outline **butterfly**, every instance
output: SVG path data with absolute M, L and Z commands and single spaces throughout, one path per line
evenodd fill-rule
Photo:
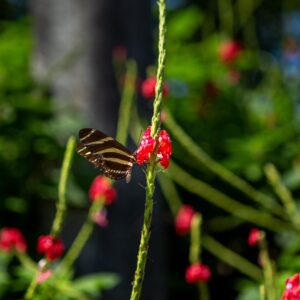
M 79 136 L 80 142 L 77 146 L 77 153 L 85 158 L 92 163 L 95 167 L 103 170 L 104 175 L 112 179 L 116 180 L 121 179 L 125 177 L 127 183 L 130 181 L 132 168 L 136 160 L 135 154 L 132 154 L 127 148 L 111 137 L 98 130 L 90 128 L 84 128 L 79 131 Z

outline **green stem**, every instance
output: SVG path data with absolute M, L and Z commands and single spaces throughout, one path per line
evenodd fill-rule
M 137 258 L 137 264 L 134 277 L 133 285 L 131 293 L 130 300 L 136 300 L 140 299 L 146 264 L 150 238 L 153 209 L 153 198 L 155 186 L 155 179 L 156 175 L 155 171 L 156 161 L 156 150 L 151 154 L 151 159 L 147 167 L 146 174 L 146 197 L 144 215 L 144 222 L 142 228 L 140 243 Z M 159 16 L 159 28 L 158 51 L 158 65 L 157 69 L 156 82 L 153 117 L 151 123 L 151 136 L 157 140 L 158 138 L 160 126 L 160 116 L 164 78 L 165 55 L 166 53 L 165 49 L 166 31 L 166 7 L 165 0 L 158 0 Z
M 154 110 L 152 119 L 151 124 L 151 136 L 156 137 L 158 136 L 160 125 L 160 117 L 162 101 L 162 97 L 164 80 L 164 76 L 165 60 L 166 52 L 165 48 L 166 40 L 166 7 L 165 0 L 158 0 L 159 14 L 159 27 L 158 50 L 158 63 L 156 79 L 155 95 L 154 104 Z
M 70 170 L 72 160 L 75 148 L 75 137 L 71 136 L 68 141 L 65 153 L 62 167 L 60 177 L 58 189 L 58 201 L 56 207 L 56 213 L 55 218 L 53 222 L 51 233 L 51 235 L 53 238 L 57 237 L 60 233 L 65 214 L 66 208 L 66 197 L 65 197 L 67 181 Z
M 75 145 L 75 138 L 71 136 L 68 141 L 65 152 L 64 157 L 60 178 L 59 182 L 58 193 L 58 201 L 56 207 L 57 208 L 56 213 L 51 232 L 52 237 L 57 237 L 60 233 L 65 213 L 66 207 L 66 200 L 65 195 L 66 187 L 68 176 L 70 170 L 72 158 L 74 153 Z M 25 295 L 25 299 L 32 299 L 35 293 L 37 286 L 37 281 L 36 279 L 39 271 L 37 271 L 35 275 L 34 275 Z
M 93 214 L 99 211 L 103 208 L 103 203 L 102 199 L 96 199 L 98 200 L 94 201 L 90 207 L 86 221 L 85 221 L 67 253 L 63 259 L 59 267 L 60 271 L 60 272 L 64 272 L 69 271 L 72 266 L 80 254 L 83 248 L 90 236 L 93 230 L 94 224 L 93 218 Z
M 155 176 L 155 161 L 151 161 L 153 162 L 147 167 L 146 178 L 147 182 L 146 187 L 146 198 L 144 216 L 144 223 L 142 229 L 141 238 L 138 253 L 137 261 L 137 265 L 134 277 L 134 281 L 131 294 L 130 300 L 136 300 L 140 299 L 141 292 L 145 269 L 146 264 L 149 245 L 149 241 L 151 232 L 151 226 L 153 207 L 154 182 Z
M 257 281 L 260 281 L 262 278 L 262 273 L 260 269 L 255 265 L 250 262 L 244 258 L 223 245 L 208 235 L 204 235 L 202 238 L 202 243 L 203 247 L 224 262 L 238 270 L 242 273 L 252 278 Z
M 197 286 L 199 291 L 199 300 L 208 300 L 210 299 L 209 292 L 207 285 L 207 283 L 205 282 L 198 282 Z
M 202 219 L 201 214 L 197 213 L 192 217 L 191 231 L 190 240 L 191 238 L 190 245 L 189 260 L 191 264 L 201 261 L 201 231 Z
M 174 181 L 183 187 L 187 190 L 205 199 L 214 205 L 219 207 L 233 215 L 245 220 L 266 228 L 276 231 L 280 232 L 284 230 L 288 230 L 295 229 L 291 225 L 273 217 L 269 214 L 265 212 L 254 209 L 252 207 L 242 204 L 219 191 L 207 184 L 198 179 L 196 179 L 187 173 L 179 167 L 173 162 L 172 163 L 169 168 L 167 173 L 171 176 Z
M 273 268 L 273 264 L 271 260 L 269 254 L 265 234 L 262 230 L 261 237 L 261 238 L 259 242 L 260 250 L 260 256 L 262 260 L 262 266 L 263 268 L 265 292 L 268 300 L 276 300 L 275 281 L 275 276 Z
M 222 30 L 224 30 L 231 38 L 233 35 L 234 30 L 233 15 L 233 10 L 231 0 L 219 0 L 218 3 L 219 18 Z
M 132 60 L 127 62 L 127 69 L 125 77 L 125 82 L 119 109 L 119 114 L 116 139 L 122 144 L 126 144 L 126 141 L 129 123 L 131 113 L 132 105 L 135 94 L 136 87 L 137 69 L 135 61 Z
M 260 281 L 262 277 L 261 271 L 258 267 L 239 255 L 227 248 L 211 237 L 206 235 L 201 238 L 201 245 L 212 254 L 221 260 L 245 274 L 258 281 Z M 180 208 L 182 204 L 175 186 L 173 182 L 168 178 L 168 183 L 171 187 L 172 193 L 170 194 L 168 193 L 168 189 L 161 189 L 169 206 L 173 206 L 172 202 L 174 197 L 179 201 L 178 205 Z M 172 212 L 175 218 L 177 214 L 177 209 L 174 214 L 173 209 Z M 167 176 L 161 176 L 158 178 L 165 177 Z
M 16 252 L 16 256 L 22 265 L 24 267 L 28 269 L 28 270 L 35 271 L 37 270 L 37 267 L 34 261 L 25 253 Z
M 28 288 L 24 297 L 24 299 L 28 300 L 33 298 L 35 292 L 37 287 L 37 281 L 36 279 L 39 272 L 40 271 L 36 271 L 36 274 L 34 275 L 32 280 Z
M 266 295 L 266 290 L 264 285 L 260 285 L 259 288 L 259 290 L 260 300 L 267 300 Z
M 204 152 L 202 148 L 195 143 L 187 134 L 175 121 L 172 116 L 168 110 L 167 117 L 165 123 L 164 123 L 172 135 L 172 136 L 176 138 L 176 141 L 182 145 L 186 151 L 190 154 L 199 162 L 212 172 L 216 174 L 226 182 L 246 194 L 249 198 L 267 208 L 272 212 L 277 215 L 282 217 L 282 210 L 281 206 L 277 203 L 272 200 L 269 196 L 258 191 L 250 185 L 245 181 L 224 167 Z
M 267 164 L 265 167 L 265 173 L 268 179 L 274 190 L 283 204 L 286 210 L 292 221 L 296 226 L 300 227 L 300 216 L 297 207 L 296 203 L 291 193 L 283 183 L 281 179 L 281 177 L 279 173 L 273 164 Z

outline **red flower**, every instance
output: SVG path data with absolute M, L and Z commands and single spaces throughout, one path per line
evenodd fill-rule
M 194 216 L 196 212 L 195 211 L 192 206 L 188 205 L 183 205 L 179 210 L 176 217 L 175 224 L 176 233 L 180 235 L 182 235 L 187 234 L 190 230 L 193 216 Z
M 149 99 L 153 98 L 155 95 L 156 78 L 153 76 L 146 79 L 142 82 L 141 88 L 141 92 L 144 98 Z M 162 93 L 163 97 L 167 96 L 169 91 L 169 89 L 166 83 L 163 84 L 163 89 Z
M 206 265 L 199 263 L 195 263 L 191 265 L 186 269 L 185 277 L 187 282 L 187 283 L 192 284 L 190 283 L 195 283 L 201 281 L 207 282 L 210 278 L 211 276 L 211 272 L 210 268 Z
M 230 40 L 229 40 L 221 43 L 219 47 L 219 56 L 220 60 L 224 63 L 229 63 L 229 64 L 234 62 L 240 54 L 242 52 L 242 48 L 240 43 L 236 41 Z
M 140 144 L 136 152 L 136 157 L 138 165 L 139 164 L 147 163 L 150 159 L 151 155 L 155 148 L 155 139 L 150 135 L 151 131 L 151 126 L 149 126 L 144 133 Z M 161 130 L 159 134 L 158 141 L 158 145 L 157 156 L 162 167 L 166 168 L 168 167 L 172 152 L 172 146 L 170 137 L 166 130 Z
M 116 194 L 116 189 L 111 185 L 111 181 L 106 178 L 107 177 L 101 176 L 97 176 L 92 183 L 89 192 L 89 196 L 92 202 L 98 199 L 103 197 L 104 204 L 109 205 L 115 201 L 117 193 Z
M 6 252 L 9 252 L 13 250 L 16 250 L 20 252 L 25 252 L 27 249 L 27 245 L 23 235 L 19 229 L 15 228 L 8 228 L 6 227 L 1 230 L 0 235 L 0 249 Z
M 154 150 L 155 146 L 155 140 L 152 136 L 151 138 L 151 126 L 149 126 L 144 132 L 144 133 L 139 146 L 136 152 L 137 163 L 140 164 L 142 164 L 149 161 L 151 154 Z
M 50 260 L 55 260 L 62 256 L 62 255 L 64 251 L 64 247 L 63 243 L 60 239 L 54 238 L 50 235 L 46 235 L 44 236 L 40 236 L 38 239 L 37 249 L 38 253 L 44 254 L 47 259 Z
M 248 238 L 248 242 L 247 240 L 249 246 L 253 246 L 257 245 L 257 244 L 259 241 L 261 237 L 261 231 L 257 228 L 252 228 L 250 231 Z
M 300 298 L 300 274 L 298 273 L 290 277 L 286 280 L 286 287 L 284 292 L 282 296 L 282 300 L 299 300 Z

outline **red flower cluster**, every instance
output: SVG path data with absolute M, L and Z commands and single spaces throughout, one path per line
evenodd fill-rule
M 282 296 L 282 300 L 299 300 L 300 298 L 300 274 L 298 273 L 290 277 L 286 280 L 286 287 L 284 292 Z
M 192 284 L 190 283 L 195 283 L 201 281 L 207 282 L 210 278 L 212 274 L 210 268 L 206 265 L 199 263 L 195 263 L 191 265 L 186 269 L 185 277 L 187 283 Z
M 11 251 L 16 250 L 20 252 L 25 252 L 27 249 L 27 245 L 23 235 L 19 229 L 15 228 L 6 228 L 8 227 L 1 229 L 0 236 L 0 250 L 2 250 L 6 252 L 10 252 Z
M 231 40 L 225 41 L 219 45 L 219 56 L 220 60 L 224 63 L 229 63 L 229 64 L 234 62 L 240 54 L 242 52 L 242 48 L 240 43 L 236 41 Z
M 40 236 L 38 239 L 37 249 L 38 253 L 44 254 L 47 259 L 50 260 L 55 260 L 61 257 L 64 251 L 64 247 L 63 243 L 60 239 L 54 238 L 50 235 L 43 235 L 45 236 Z
M 102 197 L 105 205 L 109 205 L 115 201 L 117 193 L 116 194 L 116 189 L 111 185 L 111 181 L 106 178 L 107 177 L 101 176 L 97 176 L 92 183 L 89 192 L 89 196 L 92 202 Z
M 180 235 L 182 235 L 187 234 L 190 230 L 193 217 L 195 214 L 196 213 L 192 206 L 188 205 L 183 205 L 179 210 L 176 217 L 175 221 L 175 225 L 176 233 Z
M 142 138 L 141 142 L 136 152 L 136 155 L 137 163 L 140 164 L 146 163 L 150 160 L 151 154 L 154 150 L 155 146 L 155 140 L 151 135 L 151 126 L 149 126 L 145 131 Z M 169 165 L 170 158 L 172 153 L 172 146 L 170 137 L 166 130 L 161 130 L 159 134 L 157 156 L 162 167 L 167 168 Z
M 143 81 L 141 87 L 141 92 L 144 98 L 149 99 L 153 98 L 155 95 L 156 78 L 153 76 L 152 76 Z M 169 89 L 166 83 L 163 84 L 163 89 L 162 93 L 163 97 L 167 96 L 169 92 Z
M 261 238 L 261 231 L 257 228 L 252 228 L 250 231 L 248 238 L 248 241 L 247 242 L 249 246 L 253 246 L 257 245 L 257 244 Z

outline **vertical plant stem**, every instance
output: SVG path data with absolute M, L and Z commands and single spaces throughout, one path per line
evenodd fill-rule
M 160 117 L 162 101 L 162 96 L 164 80 L 164 75 L 165 61 L 166 51 L 165 47 L 166 39 L 166 7 L 165 0 L 158 0 L 159 14 L 159 28 L 158 51 L 158 63 L 156 79 L 155 95 L 154 104 L 154 110 L 152 119 L 151 124 L 151 136 L 156 137 L 158 136 L 160 125 Z
M 138 252 L 137 261 L 136 271 L 135 271 L 133 287 L 132 288 L 130 300 L 136 300 L 140 299 L 141 291 L 143 282 L 148 251 L 149 245 L 149 241 L 151 233 L 151 226 L 153 207 L 154 182 L 155 176 L 155 162 L 149 165 L 146 172 L 147 176 L 146 181 L 147 181 L 146 186 L 146 196 L 144 216 L 144 221 L 142 229 L 141 238 Z
M 275 276 L 273 268 L 273 264 L 270 258 L 267 245 L 266 237 L 264 232 L 262 230 L 261 236 L 260 243 L 259 241 L 260 251 L 260 255 L 262 262 L 263 271 L 264 277 L 264 282 L 265 292 L 268 300 L 276 300 L 275 281 Z
M 191 264 L 201 261 L 201 229 L 202 219 L 201 214 L 197 213 L 193 216 L 192 221 L 191 228 L 191 232 L 190 239 L 191 237 L 190 245 L 189 260 Z
M 199 295 L 199 300 L 209 300 L 210 298 L 208 287 L 206 282 L 198 282 L 197 287 L 198 287 Z
M 122 144 L 126 144 L 127 133 L 128 131 L 129 121 L 131 113 L 132 105 L 135 94 L 136 87 L 137 69 L 135 61 L 129 60 L 127 63 L 127 68 L 125 78 L 124 88 L 122 94 L 119 110 L 119 114 L 116 139 Z
M 146 195 L 144 215 L 144 222 L 142 228 L 141 236 L 137 259 L 137 264 L 135 272 L 133 285 L 131 293 L 130 300 L 136 300 L 140 299 L 146 264 L 149 245 L 149 241 L 151 233 L 151 228 L 153 208 L 153 198 L 155 186 L 155 179 L 156 175 L 155 171 L 156 161 L 156 150 L 151 154 L 151 158 L 146 171 Z M 158 0 L 159 16 L 159 28 L 158 51 L 158 63 L 156 79 L 156 83 L 154 105 L 154 110 L 151 125 L 151 136 L 157 140 L 158 138 L 160 126 L 160 115 L 162 99 L 162 92 L 164 80 L 164 75 L 165 57 L 166 53 L 165 49 L 166 31 L 166 7 L 165 0 Z
M 68 177 L 75 148 L 75 139 L 72 135 L 68 140 L 64 156 L 63 163 L 60 176 L 58 191 L 58 201 L 56 207 L 57 208 L 56 213 L 51 232 L 52 237 L 58 236 L 60 232 L 64 217 L 66 208 L 66 196 L 65 198 L 66 186 Z M 38 269 L 34 275 L 30 284 L 25 294 L 25 299 L 32 299 L 35 293 L 37 285 L 37 276 L 39 273 Z
M 268 299 L 266 297 L 266 290 L 264 285 L 260 285 L 259 288 L 259 290 L 260 300 L 264 300 Z
M 233 9 L 231 0 L 219 0 L 218 3 L 219 18 L 222 30 L 230 36 L 228 37 L 233 37 L 234 29 L 234 22 L 233 17 L 234 19 Z
M 71 136 L 68 141 L 66 148 L 62 167 L 60 177 L 58 189 L 58 200 L 56 206 L 56 212 L 55 219 L 54 219 L 51 231 L 51 236 L 55 238 L 56 237 L 60 234 L 62 225 L 64 219 L 66 208 L 66 196 L 65 198 L 67 181 L 69 173 L 74 152 L 75 148 L 75 137 Z

